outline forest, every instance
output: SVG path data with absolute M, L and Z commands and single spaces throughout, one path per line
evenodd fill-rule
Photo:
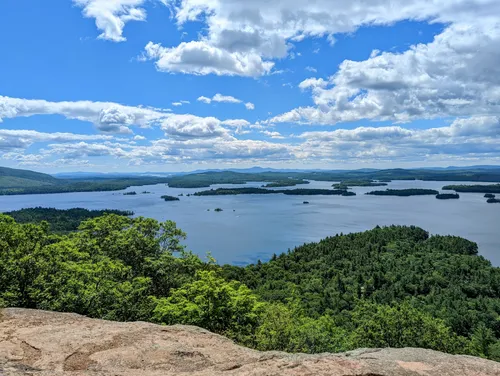
M 310 184 L 310 182 L 305 180 L 297 179 L 287 179 L 285 180 L 277 181 L 269 183 L 263 186 L 263 188 L 270 188 L 289 187 L 294 186 L 302 184 Z
M 410 189 L 389 189 L 383 190 L 373 191 L 366 193 L 367 195 L 386 196 L 397 196 L 406 197 L 410 196 L 433 195 L 438 195 L 439 193 L 438 191 L 430 189 L 419 189 L 414 188 Z
M 215 171 L 178 175 L 166 178 L 169 186 L 175 188 L 205 188 L 215 184 L 243 184 L 249 182 L 280 182 L 289 179 L 339 182 L 344 181 L 371 181 L 375 180 L 382 184 L 394 180 L 454 181 L 500 182 L 500 168 L 472 168 L 434 170 L 430 169 L 404 169 L 370 170 L 305 171 L 287 172 L 274 171 L 255 173 L 242 173 L 230 171 Z
M 12 211 L 3 213 L 13 218 L 14 218 L 17 223 L 24 224 L 30 223 L 34 224 L 38 224 L 44 221 L 48 222 L 50 231 L 57 233 L 65 233 L 77 230 L 81 222 L 93 218 L 100 217 L 106 214 L 113 214 L 123 216 L 131 216 L 135 213 L 131 211 L 125 211 L 109 209 L 103 210 L 90 210 L 82 208 L 62 209 L 35 207 Z
M 167 195 L 163 195 L 162 197 L 161 195 L 161 199 L 163 199 L 165 201 L 177 201 L 181 200 L 177 197 Z
M 357 195 L 353 192 L 349 192 L 345 190 L 315 189 L 299 188 L 295 189 L 281 190 L 273 190 L 261 188 L 247 187 L 242 188 L 224 188 L 212 189 L 198 192 L 194 193 L 194 196 L 210 196 L 229 195 L 252 194 L 279 194 L 279 193 L 287 195 L 331 195 L 352 196 Z
M 437 194 L 436 197 L 438 199 L 445 200 L 454 199 L 458 199 L 460 198 L 459 194 L 455 193 L 456 194 L 448 193 L 439 193 L 441 194 Z
M 186 250 L 182 243 L 186 236 L 171 220 L 161 223 L 152 219 L 108 214 L 83 221 L 77 231 L 65 234 L 54 233 L 49 222 L 19 224 L 10 216 L 0 214 L 0 306 L 21 307 L 77 313 L 103 319 L 127 321 L 139 320 L 170 325 L 179 323 L 199 326 L 228 337 L 243 345 L 262 350 L 281 350 L 310 353 L 343 351 L 363 347 L 421 347 L 452 353 L 468 354 L 500 360 L 500 270 L 479 255 L 476 243 L 454 236 L 431 236 L 421 228 L 392 226 L 354 234 L 338 234 L 316 243 L 310 243 L 245 267 L 226 265 L 221 267 L 209 254 L 206 261 Z
M 457 192 L 478 193 L 500 193 L 500 184 L 496 184 L 492 185 L 448 185 L 443 187 L 442 189 L 445 190 L 453 190 Z
M 388 184 L 384 182 L 380 182 L 372 180 L 346 180 L 339 183 L 332 184 L 334 185 L 331 186 L 335 189 L 348 189 L 352 187 L 370 187 L 387 186 Z

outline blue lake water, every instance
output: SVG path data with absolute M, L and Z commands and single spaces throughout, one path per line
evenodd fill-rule
M 38 206 L 64 209 L 78 207 L 93 209 L 112 209 L 131 210 L 138 216 L 150 217 L 162 221 L 169 219 L 177 222 L 178 226 L 187 233 L 188 237 L 185 243 L 190 250 L 202 256 L 209 250 L 219 263 L 244 264 L 270 258 L 273 253 L 280 253 L 296 246 L 340 233 L 356 232 L 371 229 L 377 225 L 416 225 L 434 234 L 461 236 L 479 243 L 479 252 L 496 266 L 500 266 L 500 204 L 487 204 L 483 194 L 473 193 L 460 193 L 460 200 L 438 200 L 431 196 L 396 197 L 370 196 L 363 194 L 379 187 L 358 187 L 353 189 L 358 195 L 352 197 L 324 196 L 246 195 L 231 196 L 181 197 L 179 202 L 165 202 L 159 197 L 166 194 L 174 196 L 196 192 L 204 189 L 186 189 L 170 188 L 163 184 L 151 186 L 132 187 L 120 192 L 102 192 L 7 196 L 0 196 L 0 212 Z M 428 188 L 440 190 L 446 184 L 468 184 L 461 182 L 393 181 L 387 188 Z M 330 188 L 333 182 L 312 182 L 305 188 Z M 216 185 L 211 188 L 225 187 L 260 186 L 264 183 L 249 183 L 245 185 Z M 124 191 L 137 191 L 137 196 L 123 196 Z M 222 208 L 223 212 L 213 212 L 218 207 Z M 152 194 L 138 194 L 149 190 Z M 306 206 L 302 201 L 310 201 Z

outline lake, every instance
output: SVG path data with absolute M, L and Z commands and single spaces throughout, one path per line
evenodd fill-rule
M 446 184 L 479 184 L 461 182 L 393 181 L 386 187 L 356 187 L 352 190 L 359 195 L 353 197 L 325 196 L 252 195 L 189 197 L 184 195 L 205 189 L 170 188 L 163 184 L 151 186 L 131 187 L 121 192 L 101 192 L 6 196 L 0 196 L 0 212 L 38 206 L 62 209 L 77 207 L 92 209 L 117 209 L 134 211 L 135 215 L 149 217 L 162 221 L 169 219 L 174 221 L 189 235 L 184 244 L 192 251 L 204 257 L 209 250 L 218 262 L 240 265 L 270 258 L 274 252 L 279 254 L 304 243 L 318 241 L 322 238 L 340 233 L 365 231 L 379 225 L 417 225 L 433 234 L 458 235 L 478 243 L 480 253 L 496 266 L 500 266 L 500 204 L 487 204 L 483 194 L 473 193 L 460 193 L 460 200 L 438 200 L 431 196 L 396 197 L 363 195 L 368 191 L 389 188 L 427 188 L 440 190 Z M 332 182 L 313 182 L 308 185 L 296 186 L 310 188 L 331 188 Z M 215 185 L 211 188 L 228 187 L 260 187 L 263 183 L 250 183 L 243 185 Z M 161 195 L 177 196 L 182 193 L 181 201 L 169 202 L 160 199 Z M 137 191 L 137 196 L 123 196 L 125 191 Z M 223 212 L 214 212 L 214 208 L 222 208 Z M 139 194 L 147 190 L 152 194 Z

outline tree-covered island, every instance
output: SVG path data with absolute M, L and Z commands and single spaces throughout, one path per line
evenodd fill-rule
M 410 196 L 433 195 L 435 196 L 439 194 L 439 192 L 435 190 L 429 189 L 421 189 L 413 188 L 411 189 L 389 189 L 383 190 L 373 191 L 366 193 L 367 195 L 386 196 L 397 196 L 406 197 Z
M 479 185 L 448 185 L 443 187 L 442 189 L 445 190 L 453 190 L 457 192 L 461 192 L 466 193 L 464 192 L 473 193 L 500 193 L 500 184 L 485 185 L 481 185 L 477 184 Z
M 274 190 L 261 188 L 247 187 L 241 188 L 223 188 L 213 189 L 197 192 L 193 194 L 196 196 L 209 196 L 230 195 L 253 194 L 279 194 L 279 193 L 287 195 L 329 195 L 352 196 L 356 193 L 343 190 L 317 189 L 311 189 L 303 188 L 284 190 Z

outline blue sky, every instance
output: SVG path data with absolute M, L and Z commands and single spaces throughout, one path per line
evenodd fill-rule
M 497 164 L 500 156 L 500 16 L 500 4 L 496 1 L 391 1 L 387 0 L 342 2 L 335 0 L 246 1 L 242 0 L 69 0 L 54 2 L 6 0 L 0 2 L 0 160 L 0 165 L 46 171 L 174 171 L 210 168 L 262 166 L 290 168 L 325 168 L 398 167 Z

